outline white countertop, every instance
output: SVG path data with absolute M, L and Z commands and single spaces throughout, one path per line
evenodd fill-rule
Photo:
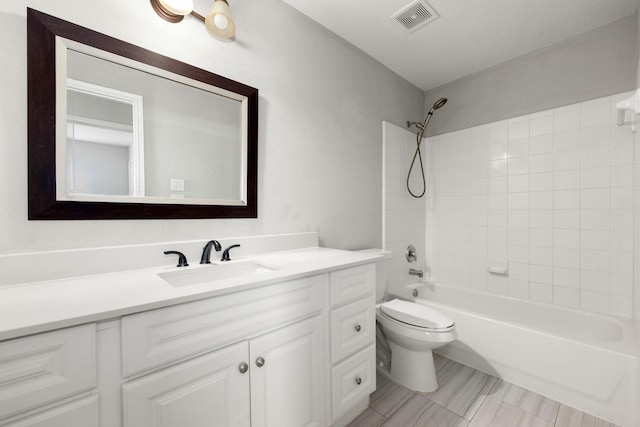
M 380 255 L 315 247 L 239 258 L 236 262 L 249 259 L 262 263 L 276 265 L 279 269 L 262 273 L 213 282 L 180 287 L 173 287 L 159 277 L 158 273 L 212 268 L 211 265 L 194 265 L 177 269 L 174 265 L 31 283 L 0 287 L 0 340 L 12 338 L 85 323 L 110 319 L 133 313 L 216 296 L 282 282 L 309 275 L 322 273 L 332 270 L 371 262 L 380 259 Z

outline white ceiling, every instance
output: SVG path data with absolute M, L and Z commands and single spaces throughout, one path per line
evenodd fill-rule
M 441 17 L 410 33 L 390 17 L 414 0 L 284 0 L 284 1 L 362 50 L 419 88 L 427 90 L 482 70 L 636 13 L 638 8 L 638 0 L 427 0 Z

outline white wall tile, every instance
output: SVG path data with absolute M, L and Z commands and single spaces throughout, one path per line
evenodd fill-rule
M 609 145 L 611 140 L 611 128 L 610 124 L 603 124 L 601 125 L 593 126 L 582 128 L 580 134 L 580 145 L 582 149 L 599 146 Z
M 552 211 L 553 213 L 553 227 L 563 229 L 580 229 L 580 210 L 576 209 L 557 209 Z
M 385 187 L 387 206 L 385 213 L 385 238 L 402 251 L 407 239 L 415 239 L 416 228 L 426 235 L 431 271 L 437 280 L 492 293 L 627 317 L 640 313 L 633 303 L 640 303 L 640 270 L 640 255 L 634 252 L 637 241 L 640 245 L 640 229 L 635 231 L 635 223 L 640 224 L 640 174 L 635 174 L 635 167 L 640 164 L 640 150 L 636 150 L 633 133 L 615 126 L 615 103 L 622 95 L 615 95 L 437 136 L 429 139 L 430 154 L 426 156 L 435 196 L 423 210 L 413 208 L 404 188 L 410 152 L 399 143 L 388 147 L 385 157 Z M 486 272 L 487 260 L 509 261 L 509 277 L 491 275 Z M 406 266 L 398 259 L 404 278 Z
M 579 190 L 558 190 L 553 192 L 553 209 L 580 209 L 580 196 L 581 194 Z
M 534 118 L 533 114 L 530 118 L 530 136 L 533 137 L 540 135 L 545 135 L 552 134 L 554 130 L 554 119 L 552 111 L 548 111 L 547 114 L 536 116 Z
M 579 288 L 580 284 L 580 270 L 576 269 L 561 267 L 553 266 L 553 284 L 560 287 L 575 288 Z
M 580 151 L 576 149 L 577 150 L 572 150 L 560 151 L 555 153 L 554 162 L 554 168 L 556 171 L 561 170 L 565 170 L 580 169 Z
M 551 285 L 553 282 L 553 270 L 551 266 L 547 265 L 535 265 L 533 264 L 529 266 L 529 280 L 536 283 L 540 284 L 544 284 Z
M 530 246 L 542 247 L 553 248 L 553 229 L 529 229 L 529 241 Z
M 580 248 L 581 242 L 581 235 L 579 229 L 562 229 L 554 228 L 554 248 L 563 248 L 576 249 Z
M 609 293 L 610 288 L 609 284 L 610 276 L 608 272 L 602 272 L 586 270 L 580 270 L 580 289 L 583 290 L 594 291 L 606 293 Z
M 585 127 L 604 124 L 609 124 L 611 120 L 611 104 L 610 97 L 606 97 L 581 103 L 581 127 Z
M 547 154 L 533 155 L 529 158 L 530 162 L 529 169 L 530 173 L 535 173 L 552 172 L 554 167 L 554 155 L 550 153 Z
M 554 114 L 554 132 L 561 132 L 580 128 L 580 110 L 579 106 L 570 106 L 566 107 L 555 109 Z
M 553 288 L 551 285 L 532 282 L 531 281 L 529 287 L 529 291 L 530 299 L 533 301 L 550 304 L 553 303 Z
M 577 249 L 570 248 L 554 247 L 553 252 L 553 265 L 558 267 L 579 269 L 580 265 L 580 251 Z
M 580 164 L 582 168 L 591 168 L 608 166 L 610 165 L 611 149 L 609 145 L 590 148 L 583 148 L 581 151 Z
M 553 250 L 551 247 L 537 246 L 529 245 L 529 261 L 531 266 L 537 265 L 552 266 L 553 262 Z
M 554 224 L 554 212 L 552 209 L 538 210 L 533 210 L 533 203 L 530 199 L 529 223 L 529 227 L 534 228 L 552 228 Z M 579 215 L 578 217 L 578 221 L 575 221 L 576 227 L 579 223 Z M 552 192 L 551 194 L 551 201 L 552 199 Z M 568 228 L 567 226 L 562 228 Z
M 581 169 L 580 174 L 580 184 L 581 188 L 604 188 L 608 189 L 610 186 L 610 167 L 601 167 L 597 168 Z
M 581 133 L 579 129 L 575 129 L 573 130 L 563 131 L 554 133 L 554 147 L 556 152 L 564 151 L 569 150 L 580 150 L 580 139 Z
M 553 190 L 553 172 L 547 172 L 545 173 L 534 173 L 530 174 L 530 191 L 546 191 Z
M 530 154 L 541 154 L 550 153 L 554 151 L 554 142 L 552 133 L 547 133 L 549 134 L 532 135 L 529 142 L 529 150 Z
M 530 143 L 529 138 L 515 139 L 510 138 L 508 142 L 508 151 L 507 153 L 509 158 L 521 157 L 525 157 L 529 155 L 529 145 Z
M 581 186 L 581 175 L 579 170 L 564 170 L 560 171 L 556 171 L 554 174 L 554 190 L 562 190 L 579 189 Z

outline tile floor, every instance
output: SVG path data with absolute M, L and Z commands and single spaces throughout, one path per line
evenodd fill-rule
M 434 354 L 434 360 L 440 388 L 434 392 L 426 394 L 415 393 L 394 383 L 382 376 L 378 375 L 377 390 L 372 394 L 370 407 L 346 427 L 443 427 L 447 426 L 472 427 L 502 426 L 509 427 L 615 427 L 614 425 L 494 377 L 448 359 Z

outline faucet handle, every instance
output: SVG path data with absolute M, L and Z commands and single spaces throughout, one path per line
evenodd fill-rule
M 416 262 L 417 260 L 416 249 L 413 245 L 409 245 L 406 250 L 406 258 L 408 262 Z
M 241 246 L 240 244 L 236 244 L 230 246 L 223 251 L 223 255 L 222 256 L 221 261 L 230 261 L 229 251 L 233 248 L 239 247 Z
M 164 251 L 165 256 L 166 255 L 173 254 L 178 255 L 179 258 L 177 267 L 186 267 L 190 264 L 188 264 L 186 256 L 181 252 L 177 251 Z

